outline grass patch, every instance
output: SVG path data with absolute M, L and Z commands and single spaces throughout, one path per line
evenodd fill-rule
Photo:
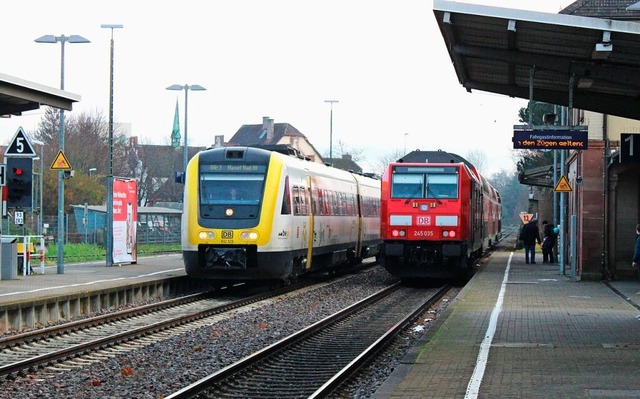
M 106 249 L 102 246 L 90 244 L 77 244 L 69 243 L 64 245 L 64 250 L 63 254 L 64 263 L 73 263 L 89 261 L 106 260 Z M 143 244 L 137 246 L 137 257 L 181 252 L 181 244 Z M 53 264 L 57 263 L 57 259 L 58 253 L 56 244 L 53 243 L 47 246 L 47 251 L 45 257 L 45 264 Z

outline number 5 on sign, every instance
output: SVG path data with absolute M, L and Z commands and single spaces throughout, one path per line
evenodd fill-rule
M 5 151 L 5 156 L 10 157 L 35 157 L 36 155 L 35 151 L 32 146 L 27 135 L 25 133 L 21 126 L 19 127 L 14 136 L 11 142 Z

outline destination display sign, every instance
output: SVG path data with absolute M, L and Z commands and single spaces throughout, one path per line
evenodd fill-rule
M 584 150 L 588 149 L 588 135 L 587 131 L 566 130 L 514 130 L 513 145 L 513 149 L 551 149 L 566 150 L 571 149 L 580 150 Z
M 231 173 L 265 173 L 267 169 L 267 165 L 243 164 L 200 164 L 200 171 L 203 172 Z

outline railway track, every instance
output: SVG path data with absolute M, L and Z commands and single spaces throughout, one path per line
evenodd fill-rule
M 208 293 L 201 293 L 90 318 L 15 335 L 0 337 L 0 376 L 11 379 L 19 375 L 24 376 L 26 372 L 46 367 L 54 371 L 68 369 L 94 361 L 98 361 L 105 355 L 98 352 L 110 352 L 118 345 L 127 345 L 131 347 L 142 344 L 147 344 L 163 337 L 154 338 L 153 335 L 175 329 L 180 332 L 217 322 L 217 315 L 290 293 L 326 280 L 312 279 L 275 290 L 266 290 L 250 296 L 231 289 L 222 296 L 214 296 Z
M 391 340 L 448 291 L 448 287 L 429 290 L 405 287 L 395 284 L 349 307 L 208 376 L 166 397 L 172 399 L 197 397 L 216 398 L 297 398 L 301 397 L 318 398 L 327 396 L 341 385 L 355 372 L 386 346 Z

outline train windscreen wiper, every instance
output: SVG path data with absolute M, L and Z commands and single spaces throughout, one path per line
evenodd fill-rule
M 422 187 L 421 185 L 417 187 L 416 188 L 410 195 L 410 196 L 406 199 L 405 204 L 408 204 L 410 200 L 415 198 L 415 195 L 422 191 Z
M 427 197 L 428 199 L 430 195 L 431 197 L 431 198 L 435 199 L 438 204 L 442 204 L 442 201 L 432 192 L 430 188 L 430 184 L 427 184 L 426 191 Z

